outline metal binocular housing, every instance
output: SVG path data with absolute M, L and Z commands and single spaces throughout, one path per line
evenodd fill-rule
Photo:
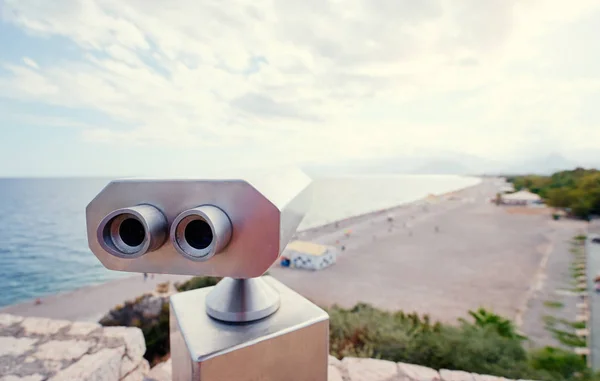
M 89 204 L 86 211 L 88 240 L 90 248 L 106 268 L 120 271 L 230 277 L 240 279 L 257 277 L 265 273 L 276 260 L 294 234 L 309 206 L 311 180 L 301 171 L 289 171 L 255 178 L 251 180 L 195 180 L 191 179 L 175 180 L 118 180 L 110 182 Z
M 269 380 L 308 381 L 327 381 L 328 314 L 320 308 L 271 277 L 262 276 L 277 259 L 295 232 L 309 207 L 311 180 L 300 171 L 288 171 L 249 179 L 215 180 L 119 180 L 110 182 L 89 204 L 86 211 L 88 244 L 93 252 L 105 267 L 118 271 L 224 277 L 216 286 L 177 293 L 170 296 L 170 345 L 173 381 Z

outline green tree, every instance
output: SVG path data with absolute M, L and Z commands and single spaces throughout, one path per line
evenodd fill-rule
M 553 189 L 548 189 L 547 196 L 546 200 L 548 204 L 555 207 L 566 208 L 570 206 L 573 202 L 574 198 L 572 191 L 566 188 L 557 188 Z
M 589 219 L 593 215 L 600 215 L 600 172 L 594 169 L 577 168 L 573 170 L 556 172 L 550 177 L 529 175 L 525 176 L 514 176 L 507 179 L 514 184 L 515 189 L 521 189 L 526 188 L 535 193 L 539 194 L 546 202 L 549 205 L 566 209 L 574 216 L 585 219 Z

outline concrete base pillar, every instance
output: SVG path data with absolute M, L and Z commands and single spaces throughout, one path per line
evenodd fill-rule
M 280 294 L 280 307 L 275 313 L 263 319 L 247 323 L 227 323 L 210 318 L 206 310 L 206 298 L 212 287 L 189 291 L 173 295 L 170 302 L 170 335 L 173 381 L 221 381 L 225 380 L 248 381 L 326 381 L 328 364 L 329 318 L 326 312 L 271 277 L 262 277 Z

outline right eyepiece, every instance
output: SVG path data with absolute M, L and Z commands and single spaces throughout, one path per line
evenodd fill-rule
M 211 205 L 203 205 L 183 212 L 176 217 L 172 225 L 170 234 L 173 245 L 178 252 L 189 259 L 196 261 L 204 261 L 209 259 L 224 249 L 230 241 L 232 233 L 232 225 L 228 216 L 218 207 Z

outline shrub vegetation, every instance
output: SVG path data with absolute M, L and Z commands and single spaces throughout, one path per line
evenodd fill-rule
M 469 312 L 470 319 L 460 319 L 458 325 L 449 325 L 433 322 L 427 315 L 407 314 L 400 312 L 393 313 L 379 310 L 367 304 L 358 304 L 354 308 L 346 309 L 335 306 L 329 309 L 330 319 L 330 353 L 339 358 L 347 356 L 360 357 L 373 357 L 398 362 L 413 363 L 437 369 L 445 368 L 505 377 L 513 379 L 557 380 L 600 380 L 592 375 L 582 357 L 566 350 L 549 347 L 538 349 L 528 352 L 522 345 L 527 339 L 518 333 L 513 323 L 509 320 L 483 309 Z
M 564 349 L 548 347 L 527 351 L 522 344 L 528 340 L 518 332 L 512 321 L 484 309 L 469 312 L 469 318 L 459 320 L 455 326 L 432 321 L 429 316 L 412 313 L 382 311 L 362 302 L 349 310 L 336 306 L 326 309 L 330 316 L 330 353 L 340 359 L 346 356 L 359 357 L 373 357 L 392 361 L 417 364 L 436 369 L 444 368 L 505 377 L 513 379 L 600 381 L 600 377 L 593 375 L 582 357 Z M 136 319 L 129 319 L 125 322 L 114 320 L 103 322 L 107 325 L 134 325 L 142 329 L 146 340 L 147 350 L 145 356 L 153 365 L 169 354 L 169 308 L 166 297 L 159 316 L 147 321 L 136 315 Z M 196 277 L 175 286 L 179 292 L 215 285 L 220 279 L 211 277 Z M 136 304 L 128 302 L 124 308 L 130 308 Z M 120 316 L 122 312 L 112 316 Z

